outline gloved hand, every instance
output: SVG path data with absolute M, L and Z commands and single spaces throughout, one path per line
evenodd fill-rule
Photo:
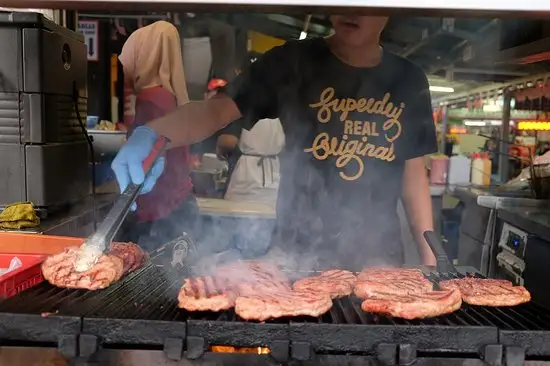
M 121 192 L 123 192 L 130 183 L 139 184 L 144 183 L 143 187 L 139 194 L 144 194 L 150 192 L 153 188 L 157 180 L 163 172 L 165 160 L 165 157 L 159 157 L 155 163 L 146 179 L 142 166 L 143 162 L 151 152 L 155 143 L 158 138 L 157 134 L 150 128 L 146 126 L 139 126 L 133 132 L 126 142 L 122 147 L 113 161 L 111 166 L 116 176 Z M 131 208 L 133 212 L 137 206 L 134 202 Z

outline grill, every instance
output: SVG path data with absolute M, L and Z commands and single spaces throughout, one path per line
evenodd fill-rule
M 414 357 L 418 354 L 466 355 L 489 358 L 493 353 L 502 357 L 502 347 L 506 347 L 507 358 L 515 350 L 528 357 L 550 359 L 550 312 L 534 303 L 530 303 L 511 308 L 493 308 L 465 305 L 455 313 L 435 318 L 410 321 L 365 313 L 360 308 L 360 300 L 352 297 L 336 300 L 330 312 L 318 318 L 301 318 L 281 319 L 260 323 L 242 320 L 233 311 L 191 313 L 177 308 L 177 294 L 181 284 L 180 276 L 153 264 L 148 264 L 111 287 L 99 292 L 59 289 L 44 283 L 0 303 L 0 338 L 15 341 L 54 343 L 71 355 L 71 346 L 79 342 L 80 355 L 94 353 L 99 344 L 125 348 L 131 346 L 163 348 L 170 358 L 179 358 L 184 348 L 188 359 L 200 358 L 211 345 L 225 345 L 239 347 L 270 347 L 271 355 L 277 360 L 307 360 L 317 355 L 372 355 L 395 362 L 396 357 Z M 433 281 L 449 278 L 440 274 L 432 274 L 428 277 Z

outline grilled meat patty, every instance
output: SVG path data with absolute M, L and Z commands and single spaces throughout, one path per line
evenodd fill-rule
M 287 292 L 291 289 L 287 278 L 276 266 L 268 262 L 256 261 L 240 261 L 219 267 L 211 276 L 198 277 L 186 279 L 178 297 L 180 307 L 190 311 L 218 311 L 232 308 L 235 304 L 236 297 L 266 293 Z
M 111 248 L 111 252 L 100 257 L 95 265 L 87 271 L 83 272 L 78 272 L 73 268 L 80 249 L 79 247 L 71 247 L 67 248 L 62 252 L 48 257 L 42 264 L 42 272 L 44 277 L 48 282 L 57 287 L 93 290 L 103 289 L 119 279 L 126 274 L 134 270 L 144 264 L 147 259 L 147 255 L 135 244 L 124 244 L 114 243 Z
M 306 316 L 317 317 L 329 311 L 332 306 L 332 301 L 328 293 L 324 292 L 317 292 L 302 290 L 291 290 L 289 291 L 269 291 L 237 297 L 235 304 L 235 311 L 237 315 L 246 320 L 264 321 L 268 319 L 285 317 Z
M 456 289 L 460 291 L 463 301 L 471 305 L 490 306 L 514 306 L 531 301 L 531 295 L 525 287 L 521 286 L 514 286 L 511 281 L 504 280 L 476 278 L 472 277 L 441 281 L 439 284 L 442 289 Z
M 189 278 L 184 280 L 184 283 L 178 295 L 179 307 L 191 311 L 218 311 L 230 309 L 235 305 L 236 292 L 227 287 L 226 283 L 222 282 L 213 276 L 203 276 L 201 277 Z
M 452 290 L 434 291 L 404 295 L 383 293 L 379 293 L 371 295 L 362 302 L 361 309 L 367 312 L 378 313 L 410 320 L 434 317 L 450 313 L 459 309 L 462 301 L 460 291 L 455 289 Z
M 374 267 L 364 269 L 358 274 L 357 279 L 361 281 L 373 279 L 392 280 L 406 279 L 415 278 L 423 279 L 425 278 L 421 270 L 412 268 L 388 268 Z
M 288 284 L 289 280 L 276 265 L 267 261 L 250 260 L 248 261 L 240 261 L 225 265 L 220 267 L 215 271 L 214 275 L 219 278 L 223 279 L 233 286 L 238 286 L 245 283 L 258 283 L 256 282 L 269 283 L 284 284 Z
M 147 262 L 148 258 L 148 254 L 144 251 L 138 246 L 132 243 L 113 243 L 108 254 L 116 256 L 122 259 L 124 264 L 123 273 L 129 273 L 143 266 Z
M 333 299 L 350 295 L 352 292 L 356 279 L 356 275 L 349 271 L 336 269 L 323 272 L 317 276 L 303 278 L 295 282 L 293 286 L 294 290 L 320 291 L 328 293 Z
M 361 298 L 366 298 L 381 293 L 387 294 L 404 295 L 428 292 L 432 291 L 433 285 L 430 281 L 426 279 L 421 271 L 416 269 L 371 268 L 362 271 L 358 276 L 354 289 L 354 294 Z

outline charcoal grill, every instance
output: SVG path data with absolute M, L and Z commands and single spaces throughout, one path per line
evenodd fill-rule
M 191 313 L 177 308 L 177 294 L 181 284 L 181 276 L 151 263 L 111 287 L 99 292 L 59 289 L 44 283 L 0 303 L 0 338 L 16 341 L 57 343 L 69 355 L 78 335 L 80 356 L 92 355 L 100 345 L 116 348 L 138 347 L 163 349 L 169 358 L 179 359 L 184 349 L 187 359 L 199 359 L 211 345 L 224 345 L 238 347 L 269 347 L 273 358 L 282 362 L 289 359 L 305 361 L 320 356 L 349 355 L 374 355 L 389 364 L 400 362 L 422 355 L 434 355 L 444 357 L 462 355 L 495 360 L 502 359 L 504 347 L 506 357 L 533 357 L 550 360 L 550 312 L 534 303 L 530 303 L 511 308 L 493 308 L 464 305 L 457 312 L 441 317 L 411 321 L 365 313 L 360 308 L 360 300 L 352 297 L 336 300 L 330 312 L 318 318 L 302 317 L 269 321 L 264 323 L 250 322 L 240 319 L 233 311 Z M 449 278 L 433 272 L 429 277 L 433 281 Z M 56 313 L 47 317 L 42 313 Z

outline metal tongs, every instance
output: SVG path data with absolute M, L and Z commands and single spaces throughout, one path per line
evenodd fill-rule
M 105 218 L 100 224 L 97 230 L 92 236 L 88 237 L 82 245 L 79 255 L 75 263 L 75 270 L 79 272 L 87 271 L 93 266 L 110 245 L 120 227 L 130 210 L 131 205 L 135 202 L 144 183 L 138 185 L 130 183 L 117 199 Z M 168 142 L 167 138 L 161 137 L 156 142 L 151 152 L 143 162 L 143 169 L 146 177 L 147 177 L 156 161 L 163 153 Z

